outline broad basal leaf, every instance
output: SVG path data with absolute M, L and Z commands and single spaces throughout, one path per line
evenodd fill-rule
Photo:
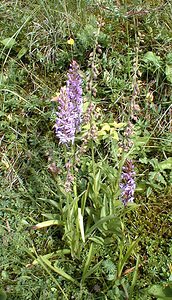
M 147 63 L 151 63 L 158 68 L 161 66 L 161 62 L 160 57 L 156 55 L 156 54 L 151 51 L 149 51 L 144 55 L 143 60 Z
M 11 38 L 6 38 L 0 41 L 5 47 L 6 48 L 12 48 L 16 42 L 16 40 L 15 39 L 10 37 Z

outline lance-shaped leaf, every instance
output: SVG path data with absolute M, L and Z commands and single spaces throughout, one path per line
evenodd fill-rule
M 37 224 L 31 227 L 33 228 L 30 229 L 39 229 L 55 225 L 63 225 L 63 222 L 58 220 L 47 220 L 49 221 L 45 221 Z

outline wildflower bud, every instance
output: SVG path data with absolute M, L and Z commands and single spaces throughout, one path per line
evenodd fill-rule
M 68 161 L 65 165 L 65 166 L 67 170 L 68 172 L 72 166 L 72 165 L 70 161 Z
M 95 98 L 97 94 L 97 89 L 96 88 L 92 88 L 92 94 Z
M 52 162 L 52 163 L 48 165 L 48 171 L 54 176 L 55 176 L 61 173 L 60 169 L 57 167 L 55 162 Z
M 97 78 L 97 74 L 95 73 L 93 73 L 93 79 L 96 80 Z
M 128 125 L 125 130 L 124 134 L 126 137 L 130 137 L 133 133 L 133 125 L 130 121 L 128 124 Z
M 139 105 L 138 104 L 134 104 L 132 107 L 132 109 L 138 112 L 141 110 Z
M 70 192 L 71 190 L 72 183 L 74 182 L 74 177 L 71 172 L 71 170 L 72 164 L 69 160 L 65 165 L 67 171 L 67 175 L 65 183 L 65 190 L 66 192 Z
M 89 56 L 88 65 L 90 65 L 91 67 L 94 57 L 94 53 L 92 51 Z
M 97 138 L 97 134 L 98 134 L 96 125 L 93 124 L 91 127 L 90 132 L 90 137 L 92 140 L 96 140 Z
M 98 77 L 99 73 L 99 72 L 95 66 L 93 67 L 93 71 Z
M 103 54 L 102 53 L 101 45 L 97 45 L 96 50 L 99 54 Z
M 99 73 L 96 67 L 94 65 L 92 69 L 93 73 L 93 79 L 96 80 Z
M 91 82 L 91 74 L 89 74 L 86 79 L 87 82 Z
M 87 92 L 91 90 L 92 86 L 92 81 L 88 81 L 86 86 L 86 90 Z
M 84 124 L 88 124 L 91 120 L 92 114 L 94 110 L 95 112 L 95 105 L 91 102 L 88 107 L 86 112 L 85 113 L 83 117 L 83 122 Z
M 65 191 L 67 192 L 71 192 L 72 188 L 71 190 L 71 186 L 74 181 L 74 177 L 69 171 L 66 178 L 65 187 Z

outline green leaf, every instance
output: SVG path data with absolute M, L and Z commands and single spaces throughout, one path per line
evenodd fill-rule
M 47 258 L 45 259 L 50 259 L 54 257 L 55 255 L 55 254 L 53 251 L 52 253 L 48 253 L 48 254 L 42 256 L 43 259 Z M 39 262 L 39 258 L 38 258 L 34 260 L 31 265 L 37 265 Z
M 84 267 L 82 278 L 82 282 L 84 282 L 86 278 L 88 278 L 91 274 L 95 273 L 95 272 L 99 267 L 102 263 L 103 260 L 102 260 L 95 265 L 89 270 L 88 270 L 90 266 L 93 255 L 93 242 L 90 247 L 89 253 Z
M 171 52 L 167 54 L 166 58 L 166 62 L 168 65 L 172 65 L 172 52 Z
M 150 136 L 145 136 L 143 137 L 139 137 L 133 138 L 133 139 L 135 146 L 143 146 L 147 144 L 149 140 Z
M 104 244 L 104 239 L 102 237 L 94 236 L 96 237 L 91 237 L 88 239 L 96 243 L 97 244 L 99 244 L 103 246 Z
M 159 298 L 160 299 L 167 300 L 171 300 L 172 298 L 172 288 L 169 286 L 163 287 L 160 285 L 153 285 L 149 290 L 148 292 L 149 294 Z
M 4 290 L 0 289 L 0 300 L 6 300 L 7 298 L 6 292 Z
M 166 64 L 165 72 L 167 79 L 171 84 L 172 82 L 172 65 L 170 65 Z
M 83 108 L 83 109 L 84 114 L 87 110 L 90 104 L 90 101 L 86 101 L 85 103 L 84 101 Z
M 95 194 L 96 195 L 98 195 L 100 189 L 101 177 L 101 171 L 99 170 L 95 176 L 94 181 L 94 185 L 92 187 Z
M 148 158 L 146 156 L 143 158 L 139 158 L 139 161 L 144 164 L 148 164 Z
M 39 263 L 41 261 L 42 262 L 46 265 L 52 270 L 61 276 L 70 281 L 78 285 L 78 282 L 69 275 L 63 270 L 62 269 L 55 266 L 52 266 L 51 262 L 44 256 L 39 256 L 37 259 Z
M 22 47 L 18 53 L 17 57 L 20 59 L 26 54 L 27 50 L 27 48 L 26 47 Z
M 152 188 L 150 187 L 149 186 L 146 192 L 146 196 L 149 197 L 152 193 Z
M 116 130 L 112 129 L 111 128 L 110 133 L 113 139 L 118 141 L 119 140 L 118 133 L 117 134 Z
M 54 258 L 58 256 L 70 255 L 69 254 L 71 253 L 70 249 L 60 249 L 62 250 L 58 250 L 55 252 L 49 253 L 45 255 L 42 256 L 43 260 L 44 258 L 49 259 Z M 35 265 L 39 263 L 39 259 L 35 259 L 32 263 L 31 265 Z
M 93 255 L 93 242 L 90 246 L 90 249 L 88 254 L 87 259 L 85 263 L 85 265 L 83 271 L 82 278 L 82 282 L 84 282 L 87 277 L 87 271 L 91 263 L 91 262 Z
M 125 124 L 127 123 L 117 123 L 115 120 L 114 123 L 109 123 L 117 129 L 119 128 L 119 129 L 127 125 Z
M 84 278 L 88 278 L 91 274 L 95 273 L 95 272 L 99 267 L 102 263 L 103 260 L 101 260 L 101 261 L 97 263 L 94 267 L 87 271 L 86 277 Z
M 11 37 L 12 38 L 6 38 L 0 41 L 5 47 L 6 48 L 12 48 L 16 42 L 16 40 L 15 39 Z
M 160 57 L 156 55 L 156 54 L 151 51 L 149 51 L 144 55 L 143 60 L 147 63 L 151 63 L 156 67 L 158 68 L 161 67 L 161 61 Z
M 3 73 L 2 71 L 0 74 L 0 85 L 5 83 L 7 79 L 7 78 Z
M 88 196 L 89 188 L 89 184 L 88 182 L 87 188 L 84 192 L 81 199 L 81 214 L 84 215 L 85 208 L 86 202 Z
M 32 225 L 32 229 L 39 229 L 55 225 L 63 225 L 63 222 L 62 222 L 58 220 L 47 220 L 49 221 L 45 221 L 37 224 L 33 226 Z
M 85 244 L 85 238 L 84 229 L 83 216 L 81 212 L 81 208 L 78 208 L 78 217 L 80 230 L 82 239 Z
M 102 233 L 105 235 L 107 234 L 107 229 L 106 231 L 103 227 L 103 224 L 106 223 L 108 230 L 108 235 L 111 231 L 111 233 L 116 234 L 116 236 L 121 237 L 121 224 L 119 216 L 117 214 L 113 215 L 112 214 L 103 218 L 102 218 L 95 223 L 91 228 L 89 228 L 87 236 L 89 237 L 92 231 L 95 231 L 93 230 L 97 229 Z M 106 244 L 107 244 L 109 240 L 108 238 L 104 240 Z M 122 208 L 122 203 L 121 206 Z
M 108 123 L 104 123 L 101 129 L 101 131 L 110 131 L 110 125 Z
M 49 268 L 51 269 L 49 265 L 47 266 L 46 262 L 44 260 L 46 259 L 42 260 L 41 257 L 39 257 L 39 263 L 48 274 L 55 283 L 62 293 L 65 299 L 68 300 L 68 298 L 65 293 L 56 279 L 52 274 L 49 269 Z M 50 264 L 51 266 L 51 263 Z
M 119 259 L 118 270 L 118 277 L 120 278 L 124 267 L 128 260 L 134 250 L 135 247 L 138 242 L 138 240 L 134 240 L 136 241 L 133 241 L 126 252 L 126 254 Z
M 113 280 L 117 278 L 117 269 L 115 264 L 109 259 L 107 259 L 103 261 L 103 268 L 106 274 L 106 277 L 108 281 L 109 281 Z
M 156 179 L 157 181 L 165 185 L 167 184 L 164 178 L 160 172 L 157 172 Z
M 133 276 L 132 282 L 130 287 L 129 300 L 132 300 L 134 288 L 136 284 L 138 272 L 139 265 L 140 259 L 139 255 L 137 255 L 137 258 L 135 270 Z
M 98 226 L 100 226 L 105 222 L 107 222 L 113 219 L 118 221 L 116 216 L 114 215 L 110 215 L 108 216 L 107 216 L 103 218 L 102 218 L 99 220 L 90 228 L 89 229 L 87 233 L 87 237 L 96 229 L 100 227 Z
M 159 163 L 160 170 L 170 169 L 171 171 L 172 167 L 172 157 L 169 157 L 169 158 Z
M 106 136 L 107 134 L 107 132 L 102 130 L 101 130 L 99 131 L 98 132 L 98 136 Z

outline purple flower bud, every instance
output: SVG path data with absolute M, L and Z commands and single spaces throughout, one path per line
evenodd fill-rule
M 74 141 L 75 136 L 76 132 L 80 130 L 81 119 L 82 111 L 82 89 L 81 85 L 82 83 L 81 78 L 78 72 L 80 67 L 78 65 L 74 60 L 70 66 L 68 75 L 68 79 L 66 84 L 66 88 L 61 88 L 59 97 L 58 98 L 58 103 L 59 103 L 56 122 L 55 127 L 54 125 L 56 135 L 59 139 L 61 144 L 67 144 Z
M 134 193 L 136 186 L 134 177 L 135 175 L 134 168 L 134 164 L 133 166 L 132 160 L 126 160 L 125 164 L 122 168 L 121 181 L 119 185 L 121 190 L 121 199 L 124 205 L 126 206 L 128 202 L 133 202 L 134 198 Z

